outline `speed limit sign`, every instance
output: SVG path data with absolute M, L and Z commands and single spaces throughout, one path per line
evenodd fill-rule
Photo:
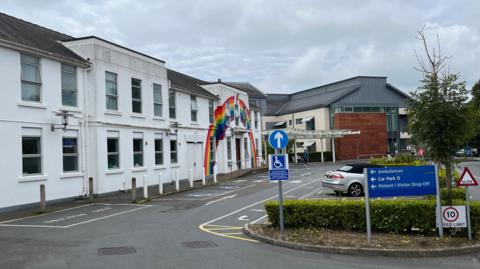
M 442 209 L 442 225 L 444 228 L 459 227 L 467 227 L 466 220 L 466 213 L 465 206 L 443 206 Z

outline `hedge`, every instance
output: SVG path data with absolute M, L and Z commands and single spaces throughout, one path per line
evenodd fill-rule
M 365 202 L 361 200 L 287 200 L 284 204 L 284 213 L 285 227 L 298 228 L 318 228 L 342 230 L 357 231 L 366 231 L 365 208 Z M 371 212 L 372 230 L 379 232 L 400 234 L 405 233 L 419 233 L 425 235 L 436 235 L 435 200 L 370 200 Z M 472 202 L 471 210 L 472 222 L 472 229 L 473 233 L 480 237 L 480 202 Z M 269 220 L 274 226 L 278 226 L 278 202 L 274 201 L 269 201 L 265 205 Z

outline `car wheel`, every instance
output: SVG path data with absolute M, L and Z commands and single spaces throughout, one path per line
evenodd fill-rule
M 358 183 L 354 183 L 350 185 L 348 189 L 348 194 L 353 197 L 360 197 L 363 192 L 363 187 Z

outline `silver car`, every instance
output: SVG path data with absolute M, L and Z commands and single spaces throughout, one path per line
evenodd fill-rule
M 346 193 L 351 196 L 356 197 L 363 195 L 364 187 L 364 181 L 365 183 L 363 172 L 364 168 L 382 167 L 384 166 L 370 164 L 366 163 L 358 163 L 354 164 L 348 164 L 344 166 L 339 169 L 327 172 L 324 177 L 322 181 L 322 186 L 328 188 L 333 189 L 337 193 Z

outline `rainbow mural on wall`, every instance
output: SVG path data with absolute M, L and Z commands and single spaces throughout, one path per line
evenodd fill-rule
M 255 142 L 251 128 L 251 121 L 250 112 L 244 101 L 239 98 L 239 94 L 228 97 L 223 104 L 216 107 L 214 114 L 214 122 L 209 127 L 207 134 L 206 140 L 204 164 L 205 172 L 206 176 L 213 174 L 213 168 L 214 164 L 212 163 L 213 155 L 220 141 L 224 139 L 230 122 L 235 121 L 235 112 L 237 105 L 238 107 L 239 120 L 248 131 L 248 136 L 251 142 L 251 149 L 253 157 L 253 167 L 256 167 L 256 151 Z M 211 145 L 212 141 L 215 141 L 215 145 Z M 213 146 L 213 153 L 211 150 Z

